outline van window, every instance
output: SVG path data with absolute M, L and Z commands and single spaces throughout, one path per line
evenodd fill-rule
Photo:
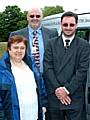
M 77 36 L 78 36 L 88 41 L 89 43 L 89 34 L 90 30 L 84 29 L 85 30 L 80 29 L 82 30 L 77 30 Z

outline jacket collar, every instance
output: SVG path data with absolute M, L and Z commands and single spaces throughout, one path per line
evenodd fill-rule
M 7 50 L 0 61 L 0 69 L 3 69 L 1 68 L 6 69 L 7 69 L 11 71 L 11 65 L 10 60 L 10 56 L 8 51 Z M 30 56 L 25 55 L 25 57 L 23 59 L 24 61 L 30 68 L 32 71 L 32 62 Z

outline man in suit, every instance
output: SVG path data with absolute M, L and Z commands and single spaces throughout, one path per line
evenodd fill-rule
M 71 120 L 82 120 L 82 115 L 84 103 L 84 92 L 83 86 L 85 82 L 88 68 L 89 58 L 90 47 L 88 42 L 76 36 L 76 32 L 78 20 L 78 15 L 70 11 L 64 13 L 61 18 L 61 25 L 62 31 L 60 36 L 49 41 L 48 45 L 45 51 L 44 60 L 44 78 L 46 86 L 48 101 L 50 120 L 66 120 L 64 119 Z
M 42 82 L 41 98 L 41 107 L 43 108 L 44 112 L 46 111 L 45 107 L 47 107 L 47 96 L 45 88 L 44 81 L 42 76 L 43 72 L 43 58 L 44 50 L 46 47 L 48 43 L 48 40 L 53 37 L 58 36 L 58 33 L 56 29 L 50 29 L 46 28 L 41 25 L 42 19 L 43 17 L 42 10 L 38 8 L 32 8 L 28 11 L 27 16 L 28 25 L 27 27 L 20 30 L 19 30 L 12 32 L 11 32 L 10 36 L 12 36 L 17 34 L 18 35 L 22 35 L 27 38 L 29 42 L 28 46 L 28 50 L 27 51 L 28 55 L 32 58 L 32 62 L 34 60 L 32 56 L 33 40 L 33 36 L 34 38 L 33 33 L 35 31 L 37 31 L 38 41 L 39 45 L 40 59 L 40 71 L 37 71 L 37 66 L 33 66 L 34 73 L 35 71 L 37 74 L 37 76 L 39 76 Z M 48 116 L 47 114 L 46 114 L 46 119 L 48 119 L 47 115 Z M 41 120 L 41 116 L 40 119 Z

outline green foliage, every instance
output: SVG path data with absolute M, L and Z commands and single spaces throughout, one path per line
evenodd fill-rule
M 27 26 L 27 21 L 25 20 L 21 20 L 23 21 L 19 21 L 17 24 L 17 28 L 19 29 L 23 28 Z
M 7 43 L 5 42 L 0 42 L 0 58 L 1 58 L 7 49 Z
M 27 11 L 21 12 L 20 8 L 18 6 L 14 5 L 15 6 L 6 6 L 6 8 L 4 12 L 0 12 L 0 41 L 7 41 L 7 40 L 9 36 L 10 32 L 15 31 L 24 27 L 27 26 L 27 21 L 26 17 Z M 60 13 L 64 11 L 62 6 L 58 6 L 58 5 L 55 7 L 54 6 L 48 7 L 44 7 L 46 8 L 42 9 L 43 11 L 44 17 L 50 15 Z
M 44 7 L 43 12 L 43 17 L 45 17 L 51 15 L 60 13 L 64 12 L 64 11 L 62 6 L 58 6 L 58 4 L 56 7 L 52 6 L 48 7 Z
M 9 35 L 11 31 L 14 31 L 22 28 L 26 26 L 27 22 L 26 17 L 26 12 L 22 13 L 19 7 L 15 5 L 13 6 L 7 6 L 4 12 L 0 13 L 0 37 L 3 41 L 7 41 Z

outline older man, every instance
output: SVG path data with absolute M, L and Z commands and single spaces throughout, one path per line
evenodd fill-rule
M 12 32 L 11 32 L 10 36 L 17 35 L 15 34 L 22 35 L 27 38 L 29 42 L 28 46 L 28 50 L 27 51 L 28 55 L 32 58 L 32 62 L 34 59 L 36 63 L 36 66 L 33 66 L 34 73 L 35 71 L 40 78 L 42 83 L 42 90 L 40 92 L 41 96 L 41 100 L 40 104 L 41 102 L 40 106 L 43 107 L 47 107 L 47 96 L 45 88 L 44 81 L 42 76 L 43 72 L 43 57 L 44 51 L 48 43 L 49 39 L 53 37 L 58 36 L 58 33 L 56 29 L 48 29 L 42 26 L 41 24 L 43 16 L 42 11 L 40 8 L 32 8 L 28 11 L 27 16 L 28 25 L 27 27 L 20 30 L 19 30 Z M 46 119 L 48 118 L 46 114 Z

